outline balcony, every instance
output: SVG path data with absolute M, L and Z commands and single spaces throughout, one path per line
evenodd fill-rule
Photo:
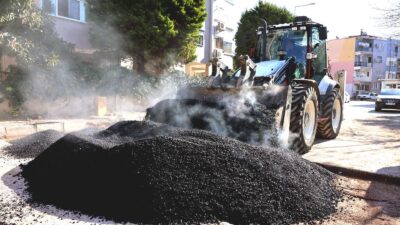
M 363 47 L 357 46 L 359 47 L 356 47 L 355 51 L 358 52 L 371 52 L 372 54 L 373 48 L 369 47 Z
M 391 72 L 395 72 L 400 71 L 400 65 L 394 65 L 390 66 L 387 66 L 385 67 L 386 71 Z
M 372 82 L 372 78 L 371 76 L 364 73 L 360 73 L 356 72 L 353 77 L 354 79 L 354 81 L 363 82 Z
M 356 47 L 355 52 L 356 55 L 371 55 L 373 54 L 373 50 L 372 48 Z
M 355 62 L 354 63 L 354 67 L 357 67 L 354 69 L 360 69 L 361 67 L 372 68 L 373 64 L 371 63 L 357 61 Z

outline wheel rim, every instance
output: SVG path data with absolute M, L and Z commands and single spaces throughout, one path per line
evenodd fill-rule
M 306 106 L 305 104 L 305 109 L 303 117 L 303 134 L 305 141 L 308 146 L 310 146 L 314 136 L 315 131 L 316 119 L 316 110 L 315 105 L 313 101 L 307 101 Z
M 333 105 L 332 116 L 332 126 L 335 133 L 337 133 L 338 128 L 339 128 L 341 117 L 342 110 L 341 109 L 341 105 L 339 99 L 336 98 Z

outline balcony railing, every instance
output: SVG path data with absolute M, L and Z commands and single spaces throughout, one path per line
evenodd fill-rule
M 373 49 L 371 48 L 360 47 L 356 47 L 355 51 L 358 52 L 367 52 L 372 53 Z
M 357 60 L 354 64 L 355 67 L 372 67 L 372 63 L 362 62 L 357 62 Z
M 367 82 L 371 82 L 372 80 L 371 76 L 367 76 L 366 74 L 359 73 L 355 73 L 353 78 L 354 78 L 355 81 Z
M 400 71 L 400 70 L 399 66 L 395 65 L 391 65 L 393 66 L 386 66 L 386 71 L 391 72 L 395 72 Z

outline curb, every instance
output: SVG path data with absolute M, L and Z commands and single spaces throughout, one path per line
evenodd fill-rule
M 385 174 L 381 174 L 370 172 L 354 169 L 337 166 L 327 164 L 319 163 L 315 163 L 318 165 L 330 171 L 339 175 L 366 180 L 376 181 L 400 186 L 400 177 Z

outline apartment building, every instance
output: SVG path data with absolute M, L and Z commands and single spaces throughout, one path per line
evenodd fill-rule
M 222 62 L 231 68 L 233 68 L 233 59 L 235 48 L 234 38 L 237 28 L 238 21 L 234 19 L 231 15 L 235 10 L 235 0 L 206 0 L 207 17 L 201 30 L 197 49 L 196 50 L 197 57 L 195 61 L 186 65 L 185 68 L 186 73 L 192 75 L 200 75 L 208 73 L 207 64 L 211 58 L 214 51 L 220 51 L 222 54 Z
M 75 45 L 75 50 L 80 53 L 92 53 L 93 51 L 89 38 L 89 26 L 86 22 L 86 11 L 85 2 L 82 0 L 36 0 L 37 6 L 52 16 L 53 16 L 54 25 L 56 31 L 63 40 Z
M 334 74 L 339 71 L 345 71 L 347 75 L 346 82 L 346 90 L 350 95 L 354 96 L 361 91 L 370 91 L 379 93 L 382 88 L 400 88 L 400 55 L 399 50 L 400 44 L 400 40 L 387 39 L 369 35 L 363 32 L 360 35 L 339 39 L 332 40 L 328 41 L 328 56 L 330 69 L 330 73 Z
M 89 36 L 89 26 L 86 22 L 86 11 L 85 4 L 83 0 L 35 0 L 36 5 L 40 8 L 44 10 L 53 17 L 54 27 L 59 37 L 68 42 L 74 44 L 76 52 L 86 56 L 95 52 L 90 43 Z M 15 58 L 5 55 L 0 56 L 0 68 L 6 69 L 10 65 L 16 64 Z

